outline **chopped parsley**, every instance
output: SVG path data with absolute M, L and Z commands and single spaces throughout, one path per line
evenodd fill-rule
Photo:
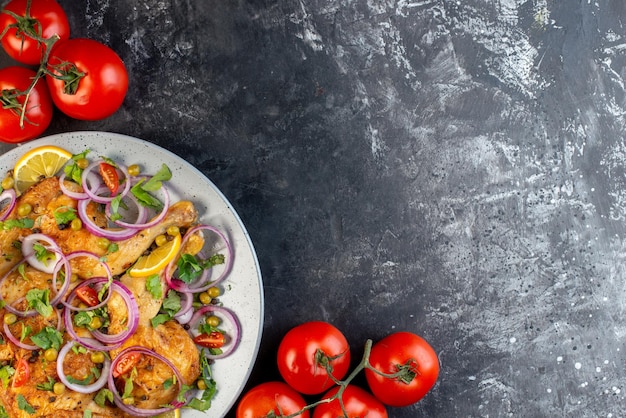
M 72 156 L 70 161 L 64 168 L 64 172 L 67 178 L 79 184 L 83 184 L 81 179 L 83 170 L 78 166 L 77 161 L 85 158 L 90 151 L 89 148 L 83 152 Z
M 31 341 L 37 346 L 44 350 L 52 348 L 59 350 L 63 342 L 63 335 L 59 331 L 54 328 L 50 327 L 46 327 L 36 334 L 31 336 Z
M 22 394 L 18 394 L 16 398 L 17 400 L 17 404 L 19 409 L 24 411 L 30 414 L 34 414 L 36 412 L 34 408 L 30 405 Z
M 212 266 L 224 263 L 225 259 L 224 255 L 220 254 L 216 254 L 205 260 L 199 259 L 193 255 L 186 253 L 181 256 L 177 262 L 178 270 L 178 278 L 187 284 L 192 282 L 200 276 L 204 270 L 211 268 Z
M 151 319 L 152 326 L 155 327 L 173 318 L 176 313 L 181 309 L 181 305 L 180 296 L 177 292 L 170 290 L 167 294 L 166 298 L 163 301 L 163 303 L 159 312 L 155 317 Z
M 28 229 L 34 227 L 34 220 L 30 218 L 20 218 L 18 219 L 10 219 L 0 222 L 0 227 L 4 230 L 8 230 L 16 228 Z
M 148 180 L 142 179 L 131 188 L 131 192 L 137 199 L 140 204 L 153 209 L 160 212 L 163 208 L 163 203 L 149 192 L 156 191 L 161 188 L 163 181 L 167 181 L 171 179 L 172 173 L 164 163 L 157 173 Z
M 77 218 L 77 211 L 73 207 L 67 206 L 61 206 L 56 209 L 53 213 L 56 223 L 60 227 L 65 227 L 70 224 L 73 220 Z
M 39 243 L 35 243 L 33 246 L 34 252 L 35 250 L 35 255 L 36 259 L 46 265 L 48 264 L 48 261 L 55 259 L 55 255 L 54 252 L 50 251 L 43 245 Z
M 26 295 L 26 299 L 30 308 L 34 309 L 41 315 L 45 318 L 47 318 L 52 315 L 53 309 L 50 303 L 50 289 L 41 290 L 43 289 L 30 289 Z
M 14 375 L 15 371 L 15 370 L 12 366 L 8 365 L 5 365 L 0 368 L 0 381 L 5 389 L 6 388 L 8 387 L 9 379 Z
M 105 407 L 105 405 L 107 401 L 111 403 L 115 402 L 114 401 L 114 396 L 112 392 L 108 389 L 107 388 L 103 388 L 98 392 L 94 398 L 94 400 L 98 406 L 103 407 Z
M 211 406 L 211 402 L 216 392 L 217 385 L 212 376 L 209 360 L 204 353 L 203 349 L 200 354 L 201 366 L 201 374 L 200 379 L 202 379 L 206 385 L 206 389 L 201 394 L 200 398 L 193 397 L 187 406 L 187 407 L 201 411 L 207 411 Z M 189 390 L 193 389 L 194 387 L 184 385 L 177 399 L 184 402 L 185 398 L 185 393 Z
M 163 295 L 163 291 L 161 282 L 160 278 L 158 274 L 154 274 L 147 277 L 146 282 L 146 288 L 154 299 L 161 299 Z
M 54 378 L 48 376 L 48 381 L 45 383 L 41 383 L 36 385 L 37 390 L 48 391 L 52 391 L 54 390 L 54 386 L 56 382 Z

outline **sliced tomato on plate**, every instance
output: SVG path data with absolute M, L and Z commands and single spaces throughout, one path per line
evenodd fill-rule
M 217 331 L 213 331 L 208 334 L 204 333 L 200 334 L 194 338 L 194 342 L 198 345 L 208 348 L 220 348 L 224 346 L 225 342 L 225 335 Z
M 12 387 L 16 388 L 22 386 L 28 382 L 30 375 L 30 370 L 28 362 L 25 358 L 21 358 L 15 366 L 15 372 L 13 378 Z
M 83 286 L 76 290 L 76 295 L 82 302 L 91 307 L 98 305 L 100 301 L 98 297 L 98 293 L 92 288 L 87 286 Z
M 138 352 L 134 352 L 130 351 L 132 352 L 125 353 L 122 358 L 118 361 L 113 370 L 112 375 L 116 378 L 129 372 L 138 364 L 142 356 L 142 354 Z
M 119 187 L 119 176 L 115 167 L 109 163 L 103 162 L 99 164 L 99 171 L 102 178 L 105 184 L 110 191 L 112 195 L 116 195 L 118 191 Z

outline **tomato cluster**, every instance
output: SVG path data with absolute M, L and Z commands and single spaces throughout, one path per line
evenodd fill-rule
M 128 88 L 128 73 L 122 60 L 111 48 L 95 40 L 84 38 L 70 38 L 70 26 L 65 12 L 55 0 L 10 0 L 0 14 L 1 45 L 8 55 L 20 64 L 37 67 L 31 68 L 15 65 L 0 69 L 0 141 L 14 143 L 30 140 L 42 134 L 50 125 L 55 106 L 66 115 L 79 120 L 98 120 L 110 116 L 121 106 Z
M 249 390 L 241 399 L 237 407 L 236 418 L 263 418 L 287 416 L 296 416 L 300 418 L 355 418 L 359 417 L 388 418 L 385 405 L 399 407 L 414 404 L 424 397 L 435 384 L 439 373 L 439 362 L 436 353 L 426 340 L 417 335 L 407 332 L 398 332 L 391 334 L 374 344 L 368 340 L 362 361 L 347 378 L 351 360 L 349 344 L 342 332 L 328 322 L 313 321 L 298 325 L 285 334 L 279 345 L 277 356 L 278 369 L 284 381 L 273 381 L 260 384 Z M 362 370 L 364 370 L 369 391 L 352 384 L 352 379 Z M 321 399 L 311 404 L 306 403 L 304 396 L 323 394 Z

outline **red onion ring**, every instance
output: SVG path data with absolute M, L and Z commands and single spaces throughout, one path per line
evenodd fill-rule
M 170 288 L 185 293 L 199 293 L 204 291 L 211 287 L 215 286 L 224 280 L 231 270 L 233 261 L 233 250 L 230 242 L 220 230 L 210 225 L 202 224 L 192 228 L 185 234 L 181 243 L 183 249 L 190 236 L 201 230 L 207 230 L 214 233 L 224 242 L 226 246 L 225 263 L 222 268 L 223 270 L 220 276 L 216 279 L 205 284 L 203 284 L 206 277 L 203 272 L 199 279 L 200 283 L 192 284 L 187 284 L 173 276 L 178 268 L 177 263 L 177 258 L 174 258 L 168 265 L 165 270 L 165 278 Z
M 63 172 L 59 177 L 59 185 L 62 192 L 67 196 L 75 200 L 83 200 L 89 198 L 88 194 L 84 192 L 76 192 L 68 189 L 65 183 L 66 178 L 66 174 Z M 88 180 L 89 184 L 93 184 L 92 188 L 93 187 L 99 187 L 102 182 L 100 178 L 94 173 L 90 173 L 88 176 Z
M 11 331 L 8 324 L 3 322 L 3 327 L 4 333 L 7 337 L 13 344 L 21 348 L 31 351 L 38 350 L 39 348 L 38 346 L 24 343 L 14 336 Z M 53 310 L 57 315 L 57 321 L 56 330 L 59 331 L 61 330 L 61 323 L 62 323 L 60 311 L 57 309 L 53 308 Z M 17 302 L 22 300 L 25 298 L 20 298 Z
M 112 282 L 113 278 L 112 273 L 107 263 L 101 261 L 97 254 L 86 251 L 77 251 L 65 256 L 68 261 L 78 257 L 87 257 L 94 258 L 101 263 L 105 270 L 107 276 L 103 278 L 101 277 L 91 278 L 82 282 L 74 288 L 70 296 L 62 302 L 69 310 L 78 311 L 83 311 L 96 309 L 105 305 L 109 300 L 112 292 L 109 290 L 106 297 L 98 304 L 92 307 L 85 308 L 81 308 L 71 305 L 71 303 L 74 299 L 76 297 L 77 289 L 86 286 L 99 283 L 103 279 Z
M 113 223 L 121 227 L 126 228 L 140 228 L 144 225 L 148 218 L 148 210 L 146 206 L 140 204 L 135 196 L 131 193 L 124 197 L 127 198 L 134 204 L 137 209 L 137 218 L 134 223 L 130 222 L 126 222 L 121 220 L 113 220 Z M 108 202 L 105 206 L 105 214 L 107 219 L 111 219 L 112 215 L 111 202 Z
M 150 409 L 138 408 L 124 403 L 117 389 L 112 372 L 108 374 L 108 388 L 113 393 L 114 403 L 123 411 L 131 415 L 139 417 L 150 417 L 174 410 L 180 406 L 165 407 L 154 409 Z M 111 363 L 111 370 L 114 370 L 118 363 L 127 353 L 136 352 L 154 357 L 168 366 L 173 372 L 176 377 L 176 383 L 179 393 L 182 388 L 182 376 L 177 368 L 165 357 L 152 350 L 142 346 L 131 346 L 121 351 Z
M 192 331 L 195 327 L 197 322 L 203 317 L 205 313 L 210 312 L 216 313 L 221 315 L 231 324 L 234 329 L 234 335 L 230 339 L 230 343 L 228 344 L 226 349 L 223 349 L 221 354 L 214 355 L 209 352 L 206 353 L 206 356 L 211 359 L 217 359 L 226 357 L 232 353 L 237 347 L 241 339 L 241 326 L 237 317 L 230 309 L 216 305 L 206 305 L 196 311 L 189 322 L 190 327 L 188 332 L 193 336 Z
M 159 213 L 147 222 L 138 218 L 137 223 L 130 223 L 119 220 L 112 221 L 116 224 L 121 227 L 132 229 L 145 229 L 154 226 L 163 220 L 165 217 L 169 208 L 170 202 L 170 197 L 169 192 L 165 186 L 161 186 L 164 195 L 163 200 L 163 208 Z M 127 195 L 132 198 L 137 205 L 141 213 L 142 209 L 147 217 L 147 208 L 137 202 L 136 198 L 131 194 Z M 107 203 L 105 210 L 107 217 L 110 218 L 111 212 L 110 203 Z
M 118 348 L 136 331 L 139 321 L 139 312 L 137 303 L 131 291 L 124 285 L 117 281 L 112 281 L 109 296 L 114 291 L 120 294 L 127 307 L 128 313 L 128 320 L 127 327 L 121 332 L 117 334 L 105 334 L 96 330 L 92 331 L 91 335 L 95 338 L 91 341 L 87 341 L 76 333 L 72 318 L 71 312 L 68 308 L 64 312 L 64 323 L 67 331 L 72 337 L 83 345 L 91 349 L 102 351 L 109 351 L 113 349 Z M 76 296 L 76 292 L 79 287 L 93 285 L 97 286 L 109 281 L 107 278 L 100 277 L 86 280 L 74 289 L 68 296 L 66 304 L 70 304 Z M 97 307 L 91 307 L 90 309 L 94 309 Z
M 53 270 L 52 285 L 52 290 L 57 294 L 51 299 L 50 304 L 54 306 L 62 299 L 67 292 L 70 286 L 71 278 L 71 266 L 68 258 L 61 253 L 62 257 L 60 261 L 56 263 L 56 264 Z M 65 277 L 61 287 L 57 292 L 57 280 L 58 274 L 62 267 L 66 268 L 65 269 Z
M 92 331 L 92 335 L 98 340 L 107 344 L 121 344 L 134 334 L 137 329 L 139 321 L 139 311 L 137 303 L 133 294 L 126 286 L 119 282 L 114 281 L 111 288 L 121 296 L 127 306 L 128 314 L 128 321 L 125 330 L 117 334 L 105 334 L 97 330 Z
M 112 229 L 100 228 L 87 213 L 87 206 L 91 200 L 86 199 L 78 202 L 77 207 L 78 214 L 86 229 L 92 234 L 98 237 L 104 237 L 112 241 L 119 241 L 127 239 L 133 236 L 139 232 L 139 230 L 126 228 L 124 229 Z
M 173 316 L 179 323 L 184 324 L 188 322 L 192 318 L 193 314 L 193 297 L 191 293 L 185 293 L 180 293 L 181 299 L 181 309 Z
M 102 196 L 98 194 L 100 188 L 93 185 L 89 184 L 89 178 L 88 178 L 95 168 L 99 167 L 100 163 L 107 161 L 102 160 L 97 160 L 90 163 L 83 171 L 81 179 L 84 192 L 88 195 L 90 199 L 98 203 L 107 203 L 113 200 L 118 195 L 124 196 L 129 192 L 131 185 L 130 176 L 126 167 L 121 164 L 117 164 L 117 168 L 123 175 L 125 180 L 123 183 L 124 187 L 116 196 Z
M 36 233 L 25 236 L 22 240 L 22 253 L 24 257 L 31 266 L 46 273 L 53 273 L 55 266 L 62 258 L 62 251 L 52 238 L 42 233 Z M 34 249 L 34 244 L 39 241 L 42 241 L 49 245 L 43 245 L 47 250 L 53 252 L 55 256 L 54 262 L 48 262 L 47 264 L 37 259 Z
M 0 221 L 4 221 L 8 217 L 15 207 L 16 203 L 16 192 L 13 188 L 4 190 L 0 195 L 0 203 L 8 199 L 9 201 L 7 205 L 3 208 L 3 212 L 4 211 L 0 217 Z
M 76 341 L 69 341 L 60 349 L 57 359 L 56 370 L 59 378 L 65 386 L 74 391 L 85 394 L 93 393 L 101 389 L 107 382 L 109 375 L 110 377 L 111 361 L 105 357 L 100 377 L 93 383 L 89 385 L 81 385 L 72 383 L 68 380 L 63 367 L 64 360 L 68 353 L 78 342 Z

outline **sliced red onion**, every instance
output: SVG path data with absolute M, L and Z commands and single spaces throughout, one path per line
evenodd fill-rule
M 112 290 L 117 292 L 123 299 L 127 307 L 128 315 L 128 319 L 125 330 L 116 334 L 105 334 L 97 330 L 92 331 L 92 335 L 98 340 L 107 344 L 121 344 L 134 334 L 137 329 L 139 321 L 139 309 L 135 298 L 133 294 L 126 286 L 119 282 L 115 281 L 112 284 Z
M 116 196 L 103 196 L 98 193 L 103 189 L 89 183 L 89 177 L 101 163 L 107 161 L 101 160 L 96 160 L 88 165 L 83 171 L 82 176 L 83 189 L 90 199 L 98 203 L 107 203 L 113 200 L 118 195 L 124 196 L 129 192 L 131 185 L 130 176 L 126 167 L 121 164 L 116 164 L 118 171 L 122 173 L 124 177 L 123 188 Z
M 5 323 L 3 323 L 3 327 L 4 333 L 9 340 L 11 342 L 17 346 L 24 349 L 31 351 L 37 350 L 39 348 L 35 345 L 27 344 L 20 341 L 20 339 L 15 337 L 10 330 L 8 325 Z
M 161 211 L 147 222 L 146 219 L 142 219 L 138 217 L 137 222 L 131 223 L 118 220 L 112 221 L 116 224 L 121 227 L 133 229 L 145 229 L 156 225 L 164 219 L 169 208 L 170 202 L 170 197 L 169 192 L 165 186 L 162 186 L 160 190 L 162 190 L 164 196 L 163 199 L 163 207 Z M 144 213 L 147 219 L 147 208 L 138 202 L 135 197 L 131 194 L 128 194 L 137 206 L 140 215 Z M 110 203 L 108 203 L 105 209 L 107 217 L 110 218 L 111 214 Z
M 180 293 L 181 299 L 181 309 L 173 316 L 179 323 L 184 324 L 188 322 L 192 318 L 193 314 L 193 295 L 190 293 Z
M 4 221 L 8 217 L 15 207 L 16 203 L 16 192 L 13 188 L 4 190 L 0 195 L 0 203 L 6 200 L 9 200 L 8 204 L 3 208 L 3 212 L 4 211 L 0 217 L 0 221 Z
M 67 196 L 73 199 L 78 200 L 83 200 L 89 198 L 89 195 L 83 191 L 84 192 L 78 192 L 70 190 L 65 184 L 66 174 L 62 173 L 59 178 L 59 185 L 62 192 Z M 99 187 L 102 182 L 100 178 L 94 173 L 90 173 L 88 176 L 88 183 L 95 188 Z
M 85 342 L 85 338 L 79 336 L 74 329 L 71 311 L 67 308 L 64 313 L 64 322 L 68 333 L 75 339 L 79 341 L 88 348 L 95 349 L 102 351 L 109 351 L 113 349 L 118 348 L 136 331 L 139 321 L 139 312 L 137 303 L 131 291 L 124 285 L 117 281 L 112 281 L 109 293 L 116 292 L 121 296 L 127 306 L 128 316 L 126 328 L 121 332 L 117 334 L 105 334 L 97 330 L 91 331 L 94 340 Z M 91 278 L 82 283 L 69 294 L 66 302 L 66 306 L 71 304 L 76 296 L 76 290 L 84 285 L 102 286 L 108 280 L 105 278 Z M 95 307 L 90 307 L 86 310 L 96 309 L 100 304 Z
M 112 222 L 121 227 L 126 228 L 141 228 L 145 223 L 148 219 L 148 210 L 146 206 L 140 204 L 135 196 L 130 192 L 124 199 L 130 200 L 137 210 L 137 213 L 135 222 L 127 222 L 120 219 L 119 220 L 115 220 Z M 108 202 L 105 207 L 105 212 L 107 219 L 111 219 L 112 215 L 113 215 L 111 207 L 112 202 Z M 128 204 L 128 201 L 123 202 Z
M 80 219 L 87 230 L 92 234 L 99 237 L 104 237 L 112 241 L 119 241 L 127 239 L 133 236 L 139 232 L 139 230 L 126 228 L 120 229 L 114 229 L 100 228 L 87 213 L 87 206 L 89 203 L 89 199 L 78 201 L 77 209 Z
M 194 227 L 189 230 L 185 234 L 181 243 L 183 249 L 186 243 L 194 233 L 204 230 L 210 231 L 218 236 L 225 245 L 226 253 L 224 256 L 226 264 L 219 266 L 222 271 L 218 278 L 207 283 L 204 281 L 208 278 L 206 270 L 199 278 L 197 282 L 188 284 L 176 278 L 174 274 L 178 268 L 177 265 L 177 258 L 174 258 L 168 265 L 165 270 L 165 278 L 170 288 L 186 293 L 199 293 L 204 291 L 211 287 L 215 286 L 225 279 L 232 267 L 233 259 L 233 250 L 229 241 L 223 233 L 218 229 L 210 225 L 202 224 Z
M 180 407 L 181 405 L 151 409 L 138 408 L 124 403 L 115 384 L 115 380 L 112 372 L 108 374 L 108 388 L 113 394 L 115 404 L 123 411 L 133 416 L 142 417 L 150 417 L 168 412 Z M 118 362 L 128 353 L 138 352 L 138 353 L 151 356 L 167 365 L 173 372 L 176 377 L 175 381 L 179 392 L 182 388 L 182 376 L 179 370 L 165 357 L 154 351 L 142 346 L 131 346 L 121 351 L 111 363 L 111 370 L 115 370 Z
M 27 344 L 21 341 L 13 335 L 9 327 L 9 325 L 3 322 L 3 327 L 4 333 L 11 342 L 17 346 L 24 349 L 32 351 L 37 350 L 40 348 L 37 345 Z M 62 323 L 60 311 L 54 307 L 53 310 L 56 313 L 57 319 L 56 331 L 61 331 L 61 323 Z M 22 300 L 25 298 L 20 298 L 17 302 Z
M 72 272 L 71 271 L 71 266 L 67 257 L 63 255 L 60 261 L 56 263 L 56 264 L 53 270 L 52 285 L 53 292 L 55 293 L 55 296 L 51 299 L 50 304 L 54 306 L 64 297 L 68 290 L 70 286 Z M 60 289 L 57 290 L 57 278 L 61 268 L 65 268 L 65 277 Z
M 229 337 L 230 341 L 224 347 L 221 354 L 211 354 L 210 352 L 206 352 L 206 356 L 211 359 L 216 359 L 223 358 L 231 354 L 238 347 L 241 337 L 241 325 L 236 315 L 232 311 L 227 308 L 216 305 L 206 305 L 196 311 L 189 322 L 189 332 L 193 337 L 193 332 L 198 321 L 208 312 L 220 315 L 229 322 L 233 329 L 233 335 Z
M 22 240 L 22 245 L 21 247 L 23 256 L 31 266 L 46 273 L 53 273 L 55 266 L 62 258 L 62 251 L 52 238 L 42 233 L 35 233 L 25 236 Z M 50 260 L 46 263 L 37 259 L 34 249 L 34 245 L 38 242 L 45 242 L 44 247 L 50 252 L 54 253 L 54 259 Z
M 77 289 L 86 286 L 94 285 L 106 282 L 112 282 L 113 278 L 112 273 L 107 263 L 102 262 L 97 254 L 86 251 L 77 251 L 65 256 L 68 262 L 74 258 L 83 257 L 95 258 L 104 268 L 107 275 L 106 277 L 94 277 L 84 281 L 74 288 L 72 292 L 67 299 L 61 302 L 70 310 L 77 311 L 91 310 L 99 308 L 105 305 L 109 300 L 112 292 L 111 289 L 108 291 L 106 297 L 98 304 L 92 307 L 89 307 L 85 309 L 74 306 L 71 303 L 76 296 Z
M 76 341 L 68 341 L 61 349 L 58 355 L 56 367 L 58 376 L 65 386 L 76 392 L 86 394 L 96 392 L 106 385 L 107 382 L 110 375 L 111 365 L 111 361 L 105 357 L 100 377 L 93 383 L 88 385 L 83 385 L 72 383 L 69 381 L 64 371 L 64 367 L 63 366 L 65 358 L 69 352 L 78 342 Z

